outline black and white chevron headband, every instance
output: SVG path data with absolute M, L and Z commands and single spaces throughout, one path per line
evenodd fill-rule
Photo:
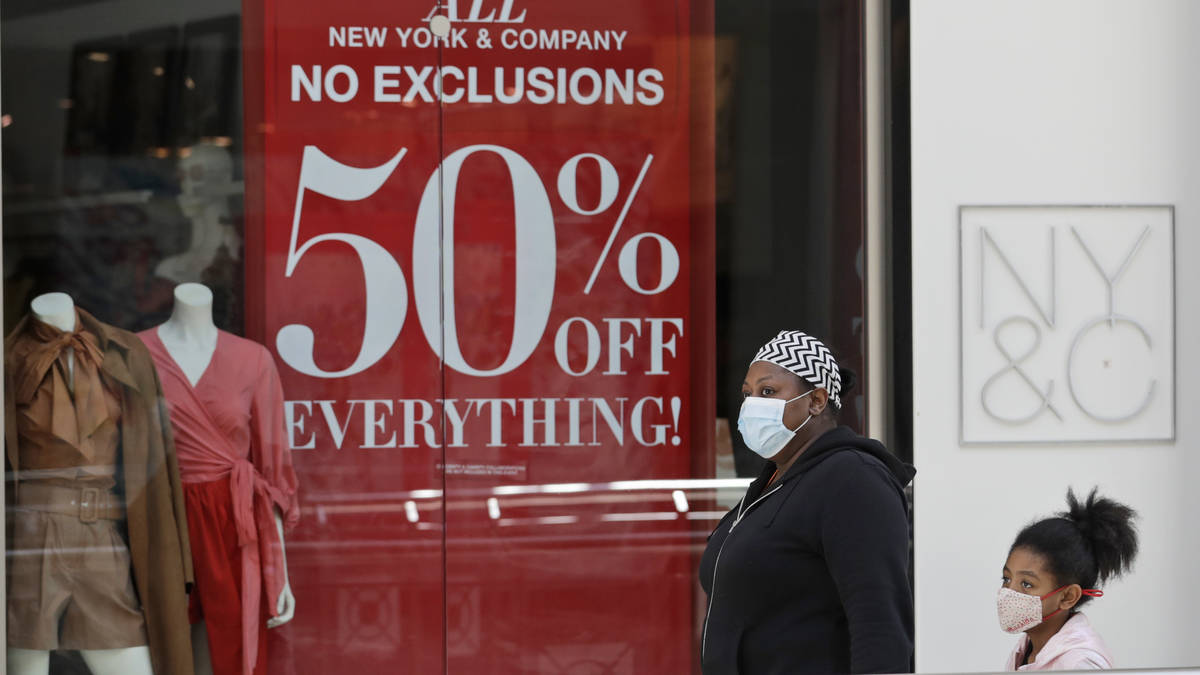
M 752 361 L 765 361 L 780 366 L 816 386 L 825 389 L 836 408 L 841 408 L 840 392 L 842 387 L 840 371 L 832 352 L 819 340 L 800 331 L 790 331 L 784 330 L 760 349 Z

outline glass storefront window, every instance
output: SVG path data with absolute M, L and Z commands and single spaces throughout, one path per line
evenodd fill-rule
M 696 575 L 706 538 L 764 465 L 735 432 L 746 364 L 782 328 L 818 334 L 865 383 L 862 10 L 858 3 L 613 0 L 600 6 L 545 1 L 217 3 L 6 2 L 3 11 L 3 259 L 6 341 L 9 672 L 400 672 L 699 673 L 706 603 Z M 840 422 L 862 432 L 867 403 L 862 385 L 846 395 Z M 54 589 L 26 583 L 54 568 Z

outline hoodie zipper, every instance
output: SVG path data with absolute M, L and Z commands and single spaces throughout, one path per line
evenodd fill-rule
M 701 657 L 703 662 L 706 650 L 707 640 L 707 632 L 711 615 L 713 602 L 715 598 L 717 586 L 717 576 L 721 554 L 733 531 L 745 515 L 757 504 L 783 487 L 782 480 L 775 488 L 759 497 L 747 507 L 745 503 L 745 495 L 741 500 L 737 517 L 731 524 L 727 535 L 718 550 L 718 554 L 714 563 L 713 578 L 702 638 L 702 644 Z

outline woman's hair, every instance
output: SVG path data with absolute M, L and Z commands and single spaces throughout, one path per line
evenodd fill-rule
M 1130 570 L 1138 549 L 1137 533 L 1133 522 L 1137 515 L 1133 509 L 1108 498 L 1098 496 L 1095 487 L 1082 504 L 1069 487 L 1067 494 L 1068 510 L 1054 517 L 1035 522 L 1025 528 L 1019 533 L 1010 549 L 1025 548 L 1043 557 L 1059 586 L 1078 584 L 1085 589 L 1091 589 Z M 1084 594 L 1077 606 L 1086 603 L 1091 597 Z
M 838 364 L 841 381 L 840 395 L 844 406 L 847 399 L 847 395 L 853 390 L 857 383 L 857 373 L 839 362 Z M 829 416 L 836 420 L 839 416 L 841 411 L 841 407 L 834 404 L 832 398 L 822 414 Z M 813 388 L 822 387 L 823 385 L 811 382 L 809 379 L 797 377 L 806 385 Z

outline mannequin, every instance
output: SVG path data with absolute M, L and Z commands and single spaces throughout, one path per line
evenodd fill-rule
M 55 292 L 37 296 L 31 303 L 31 313 L 35 318 L 64 332 L 74 331 L 76 323 L 75 305 L 71 297 L 65 293 Z M 73 388 L 74 362 L 73 349 L 68 348 L 67 355 L 69 377 L 68 384 Z
M 104 649 L 79 649 L 81 655 L 94 675 L 153 675 L 150 648 L 144 644 L 139 646 Z M 31 313 L 33 318 L 64 333 L 73 333 L 77 327 L 77 310 L 71 297 L 64 293 L 49 293 L 36 297 L 31 304 Z M 7 672 L 13 675 L 45 675 L 49 672 L 50 650 L 9 647 L 6 654 Z M 29 491 L 43 486 L 70 491 L 74 489 L 63 475 L 73 470 L 69 467 L 41 471 L 53 476 L 39 480 L 38 471 L 30 471 L 33 480 L 26 479 L 27 486 L 14 485 L 12 489 Z M 80 516 L 63 515 L 59 512 L 39 512 L 37 507 L 18 502 L 12 519 L 22 527 L 31 526 L 29 519 L 39 516 L 86 523 Z M 76 392 L 76 355 L 72 346 L 62 350 L 66 357 L 66 383 L 73 396 Z M 98 491 L 108 491 L 103 482 L 85 482 L 79 484 Z M 132 593 L 132 566 L 126 566 L 126 584 Z M 112 479 L 87 475 L 80 470 L 82 480 L 107 480 L 111 485 Z M 56 552 L 44 550 L 41 565 L 50 565 L 49 557 Z M 50 610 L 43 605 L 39 605 L 39 624 Z M 10 445 L 19 435 L 10 430 L 6 440 Z M 111 475 L 117 471 L 115 463 L 103 467 Z M 113 527 L 98 521 L 92 520 L 91 527 Z M 9 597 L 10 602 L 24 603 L 24 598 Z M 73 626 L 78 630 L 78 618 L 72 616 Z M 11 446 L 8 451 L 10 457 L 17 453 Z M 45 377 L 53 377 L 53 365 Z M 135 640 L 140 636 L 134 635 L 125 640 Z M 13 337 L 23 334 L 19 328 Z M 131 601 L 136 602 L 136 598 L 130 595 Z M 33 429 L 42 433 L 46 429 Z M 68 485 L 60 487 L 65 480 Z M 141 632 L 144 641 L 144 627 Z
M 234 180 L 234 165 L 230 152 L 226 149 L 212 144 L 202 143 L 192 147 L 189 154 L 180 160 L 178 166 L 181 192 L 177 199 L 181 211 L 191 222 L 191 241 L 187 250 L 162 260 L 155 269 L 156 275 L 177 282 L 187 282 L 201 279 L 203 272 L 214 262 L 221 248 L 225 247 L 232 258 L 239 257 L 240 241 L 234 225 L 228 197 L 242 192 L 242 185 Z
M 212 320 L 212 308 L 213 296 L 211 290 L 198 283 L 184 283 L 176 287 L 174 292 L 175 302 L 171 317 L 157 328 L 158 336 L 163 342 L 171 356 L 181 368 L 189 381 L 194 386 L 209 365 L 216 349 L 218 330 Z
M 171 317 L 157 328 L 158 336 L 172 357 L 184 372 L 189 382 L 195 386 L 207 368 L 216 350 L 218 331 L 212 319 L 213 294 L 209 288 L 199 283 L 185 283 L 175 287 L 175 303 Z M 294 616 L 295 599 L 286 580 L 283 591 L 276 600 L 276 615 L 268 621 L 268 626 L 274 628 L 289 622 Z M 282 516 L 276 507 L 275 512 L 277 530 L 286 564 L 286 547 L 282 545 L 284 541 Z M 201 622 L 198 633 L 204 635 L 204 628 Z M 193 634 L 194 640 L 198 632 L 194 629 Z
M 101 650 L 78 650 L 93 675 L 153 675 L 148 647 L 142 646 L 121 649 Z M 50 651 L 21 649 L 9 647 L 7 651 L 7 674 L 12 675 L 45 675 L 49 673 Z
M 69 332 L 74 330 L 76 322 L 75 307 L 72 298 L 65 293 L 55 292 L 37 296 L 31 303 L 31 311 L 36 318 L 57 328 L 62 331 Z
M 210 289 L 198 283 L 186 283 L 176 286 L 174 311 L 166 323 L 141 334 L 157 364 L 171 412 L 187 499 L 189 520 L 194 542 L 210 535 L 195 528 L 203 528 L 202 520 L 213 517 L 209 509 L 197 494 L 204 486 L 224 480 L 232 481 L 235 458 L 229 455 L 241 451 L 221 436 L 213 419 L 228 419 L 228 415 L 210 415 L 205 410 L 221 403 L 231 407 L 247 380 L 243 371 L 251 369 L 250 355 L 256 351 L 270 360 L 265 348 L 217 329 L 212 320 L 213 295 Z M 265 626 L 272 628 L 285 624 L 294 617 L 295 599 L 288 582 L 284 544 L 284 516 L 279 503 L 272 503 L 270 508 L 277 540 L 282 582 L 280 591 L 268 599 L 273 605 Z M 196 672 L 206 674 L 230 669 L 229 658 L 217 659 L 211 649 L 208 622 L 193 613 L 192 637 Z M 201 613 L 214 610 L 203 606 L 213 598 L 206 584 L 205 568 L 214 564 L 200 555 L 201 547 L 196 545 L 197 588 L 194 592 L 193 605 Z M 203 459 L 214 462 L 201 467 L 193 457 L 214 451 L 201 446 L 221 444 L 220 453 Z M 238 672 L 244 672 L 265 658 L 259 646 Z M 251 453 L 250 460 L 260 480 L 271 481 L 257 473 L 266 470 Z M 259 574 L 258 560 L 241 568 L 244 574 Z M 255 410 L 241 410 L 253 425 Z M 238 363 L 222 362 L 213 366 L 216 358 L 233 359 Z M 269 368 L 270 379 L 278 382 L 272 362 Z M 243 585 L 240 598 L 244 606 L 247 591 Z M 290 460 L 286 460 L 286 474 L 291 476 Z M 259 529 L 259 539 L 268 536 Z M 221 515 L 227 522 L 233 515 Z M 215 367 L 220 371 L 210 378 Z M 218 398 L 218 404 L 206 397 Z M 277 404 L 282 407 L 281 393 Z

